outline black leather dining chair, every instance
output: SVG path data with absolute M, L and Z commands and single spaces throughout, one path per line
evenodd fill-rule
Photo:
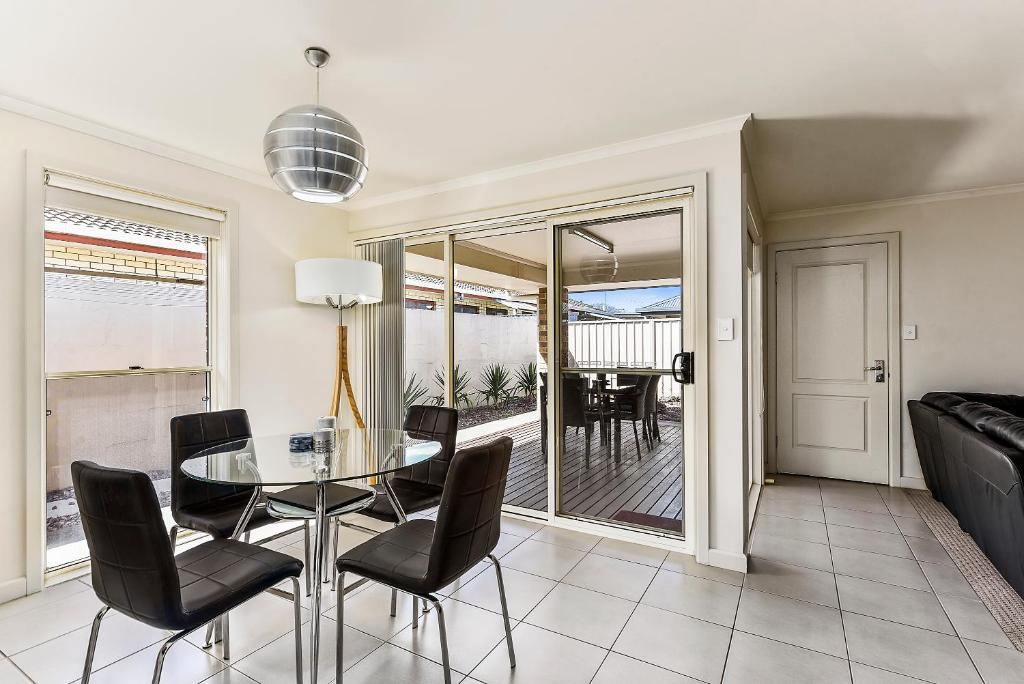
M 296 680 L 302 682 L 301 607 L 298 579 L 303 567 L 302 562 L 286 554 L 231 539 L 215 538 L 176 555 L 166 530 L 154 486 L 146 473 L 100 466 L 92 462 L 76 461 L 71 466 L 74 490 L 90 555 L 93 590 L 104 605 L 93 620 L 81 683 L 88 684 L 102 620 L 111 608 L 148 626 L 176 632 L 165 640 L 157 655 L 152 682 L 159 684 L 166 655 L 172 646 L 193 631 L 226 615 L 229 611 L 288 578 L 292 580 L 295 630 Z M 230 659 L 227 623 L 224 619 L 223 659 Z
M 439 627 L 445 683 L 451 684 L 451 672 L 443 607 L 435 593 L 456 580 L 485 558 L 490 558 L 496 572 L 511 668 L 516 664 L 501 567 L 493 552 L 499 540 L 501 511 L 513 445 L 512 438 L 502 437 L 488 444 L 458 451 L 451 462 L 436 520 L 418 519 L 399 525 L 346 552 L 336 561 L 341 584 L 347 571 L 432 603 L 435 609 Z M 336 674 L 338 684 L 343 682 L 343 630 L 338 628 Z M 337 625 L 344 625 L 344 594 L 339 591 L 337 607 Z M 414 628 L 418 627 L 417 610 L 413 607 Z
M 227 538 L 232 535 L 240 517 L 252 497 L 254 487 L 203 482 L 185 475 L 181 470 L 181 464 L 203 450 L 235 441 L 249 439 L 252 435 L 247 413 L 243 408 L 192 414 L 173 417 L 170 422 L 171 444 L 171 514 L 175 523 L 170 532 L 172 548 L 180 528 L 192 530 L 208 534 L 215 538 Z M 275 522 L 262 506 L 257 506 L 246 528 L 247 531 Z
M 403 429 L 416 439 L 434 440 L 441 443 L 441 452 L 432 458 L 396 472 L 389 478 L 389 483 L 405 514 L 409 514 L 432 508 L 440 503 L 443 489 L 452 459 L 455 453 L 458 428 L 458 411 L 452 408 L 422 405 L 413 405 L 408 410 L 404 422 Z M 378 496 L 371 507 L 361 513 L 370 517 L 387 522 L 400 522 L 396 512 L 386 496 Z M 380 485 L 377 490 L 382 493 Z

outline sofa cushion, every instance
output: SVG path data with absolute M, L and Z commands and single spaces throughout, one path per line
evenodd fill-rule
M 967 400 L 958 394 L 950 392 L 928 392 L 919 400 L 924 404 L 949 413 L 954 407 L 965 402 Z
M 1024 418 L 1007 415 L 995 417 L 983 422 L 980 430 L 996 441 L 1024 452 Z
M 955 415 L 962 421 L 976 430 L 982 431 L 984 424 L 996 418 L 1013 417 L 1012 414 L 987 404 L 971 401 L 967 401 L 953 407 L 950 412 Z

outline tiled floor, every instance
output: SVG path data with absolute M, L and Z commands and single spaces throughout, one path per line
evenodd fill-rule
M 1024 682 L 1024 656 L 1014 650 L 901 492 L 849 483 L 780 477 L 780 484 L 766 489 L 755 528 L 750 575 L 697 566 L 689 557 L 506 518 L 498 551 L 504 567 L 519 667 L 509 671 L 493 571 L 486 562 L 443 593 L 456 681 L 551 683 L 818 682 L 892 683 L 915 682 Z M 0 607 L 0 682 L 72 682 L 79 676 L 90 620 L 99 606 L 86 582 L 75 580 Z M 346 605 L 346 682 L 441 682 L 440 655 L 434 613 L 427 614 L 416 632 L 411 629 L 411 601 L 401 600 L 398 619 L 388 617 L 388 591 L 371 585 L 349 595 Z M 294 681 L 290 605 L 280 599 L 264 595 L 233 613 L 231 666 L 196 647 L 197 637 L 172 649 L 163 681 L 177 683 L 249 684 Z M 115 615 L 107 620 L 99 642 L 94 682 L 148 682 L 160 633 Z M 333 680 L 334 649 L 322 650 L 321 682 Z M 332 646 L 336 628 L 333 608 L 324 615 L 324 642 Z M 301 557 L 301 539 L 296 536 L 278 542 L 278 546 Z M 344 543 L 357 544 L 362 535 L 348 532 Z

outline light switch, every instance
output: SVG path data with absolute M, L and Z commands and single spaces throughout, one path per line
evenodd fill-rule
M 902 340 L 917 340 L 917 328 L 916 324 L 910 324 L 908 325 L 902 325 Z
M 718 341 L 730 341 L 734 339 L 734 326 L 732 318 L 719 318 L 716 322 L 716 328 L 717 332 L 716 337 Z

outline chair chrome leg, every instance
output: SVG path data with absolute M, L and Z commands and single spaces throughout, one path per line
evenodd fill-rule
M 430 600 L 436 610 L 439 630 L 442 654 L 442 662 L 444 670 L 444 680 L 445 684 L 451 684 L 451 673 L 445 621 L 443 609 L 440 603 L 436 598 L 430 597 Z
M 226 661 L 230 659 L 230 633 L 229 613 L 225 613 L 220 617 L 221 626 L 222 648 L 222 659 Z
M 336 684 L 343 684 L 343 646 L 344 640 L 343 636 L 344 626 L 344 590 L 337 592 L 336 621 L 337 626 L 336 641 Z M 344 578 L 345 572 L 339 572 L 339 580 L 340 586 L 344 588 Z
M 159 684 L 162 676 L 162 672 L 166 656 L 172 646 L 191 632 L 189 631 L 183 631 L 173 635 L 164 642 L 157 656 L 153 675 L 152 684 Z
M 413 596 L 412 608 L 413 620 L 412 625 L 412 629 L 418 629 L 419 623 L 419 599 L 417 596 Z
M 82 679 L 82 684 L 88 684 L 91 674 L 92 665 L 101 624 L 102 620 L 109 610 L 109 606 L 105 606 L 98 611 L 94 618 L 87 650 Z
M 496 574 L 503 617 L 510 663 L 511 668 L 516 668 L 516 662 L 511 631 L 510 622 L 503 580 L 502 570 L 497 558 L 492 554 L 488 555 L 494 566 Z
M 215 620 L 210 622 L 207 626 L 206 635 L 205 641 L 203 645 L 203 649 L 210 649 L 213 647 L 214 631 L 217 620 Z
M 173 552 L 176 548 L 176 539 L 180 528 L 176 525 L 172 525 L 169 531 L 170 546 L 171 546 Z
M 304 543 L 305 565 L 305 578 L 306 596 L 310 597 L 312 592 L 311 585 L 311 575 L 312 571 L 310 537 L 310 523 L 308 519 L 304 521 Z
M 246 543 L 250 543 L 250 533 L 251 532 L 247 531 L 243 534 L 243 541 Z
M 392 588 L 391 600 L 390 617 L 397 617 L 397 590 Z
M 302 628 L 301 597 L 298 578 L 293 577 L 292 582 L 294 617 L 295 645 L 296 671 L 296 680 L 297 684 L 302 684 L 303 679 L 302 675 L 303 671 L 302 659 L 303 655 L 301 630 Z
M 332 590 L 337 591 L 338 586 L 337 581 L 338 574 L 337 565 L 339 538 L 339 531 L 341 526 L 339 522 L 335 520 L 333 538 L 333 553 L 329 556 L 331 560 L 332 566 L 331 580 L 332 584 Z

